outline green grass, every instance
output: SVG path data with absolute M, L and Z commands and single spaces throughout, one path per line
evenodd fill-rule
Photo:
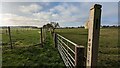
M 2 48 L 3 52 L 2 53 L 2 66 L 17 66 L 15 67 L 22 66 L 38 66 L 43 67 L 43 68 L 47 66 L 47 67 L 54 68 L 57 66 L 59 67 L 63 67 L 64 65 L 62 59 L 61 59 L 57 50 L 54 46 L 54 44 L 51 36 L 50 33 L 47 33 L 47 35 L 46 44 L 45 42 L 42 49 L 40 44 L 37 43 L 39 43 L 41 42 L 39 42 L 40 40 L 40 34 L 37 32 L 40 30 L 24 30 L 26 29 L 20 30 L 20 29 L 17 31 L 13 29 L 12 31 L 11 29 L 13 44 L 14 48 L 12 49 L 10 49 L 9 40 L 8 36 L 5 32 L 5 30 L 3 30 L 2 39 L 2 41 L 4 44 Z M 37 46 L 36 44 L 37 44 L 38 44 Z
M 98 61 L 98 66 L 110 66 L 117 67 L 117 65 L 120 65 L 120 58 L 117 57 L 120 56 L 120 53 L 118 53 L 118 47 L 120 47 L 118 43 L 119 41 L 120 43 L 120 39 L 118 42 L 118 28 L 102 28 L 101 30 L 100 28 L 100 33 L 99 46 Z M 85 46 L 86 49 L 87 45 L 87 42 L 88 30 L 87 30 L 83 28 L 76 28 L 72 29 L 56 29 L 55 31 L 63 36 L 68 39 L 78 44 L 79 45 Z
M 45 44 L 43 48 L 40 47 L 40 45 L 36 45 L 40 43 L 40 33 L 38 33 L 39 29 L 27 29 L 29 30 L 23 29 L 14 29 L 14 27 L 11 31 L 13 44 L 14 49 L 11 50 L 10 48 L 8 34 L 7 35 L 4 28 L 1 35 L 2 35 L 2 50 L 3 48 L 2 58 L 3 66 L 53 66 L 51 67 L 57 66 L 61 67 L 64 66 L 62 59 L 61 59 L 57 49 L 54 48 L 53 40 L 50 34 L 51 33 L 47 33 L 47 39 Z M 120 58 L 118 58 L 120 55 L 120 51 L 118 51 L 118 47 L 120 47 L 118 44 L 120 41 L 120 39 L 118 42 L 118 29 L 116 28 L 102 28 L 100 32 L 99 48 L 98 59 L 98 66 L 108 66 L 117 67 L 117 65 L 120 65 Z M 56 29 L 56 32 L 60 34 L 66 38 L 78 44 L 78 45 L 82 45 L 86 47 L 87 47 L 87 40 L 88 30 L 86 30 L 82 28 L 78 28 L 74 29 Z
M 13 45 L 20 45 L 18 44 L 25 45 L 31 45 L 35 44 L 40 43 L 40 34 L 37 32 L 40 30 L 36 29 L 32 30 L 27 30 L 20 28 L 22 29 L 16 29 L 12 28 L 11 30 L 11 34 L 12 40 Z M 5 32 L 5 30 L 2 30 L 4 31 L 2 32 L 6 34 L 1 34 L 3 35 L 1 36 L 3 36 L 2 41 L 3 45 L 6 44 L 8 44 L 9 40 L 8 33 L 7 34 Z

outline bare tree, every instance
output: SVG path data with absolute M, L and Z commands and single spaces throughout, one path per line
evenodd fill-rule
M 60 23 L 53 22 L 49 23 L 53 26 L 53 34 L 55 30 L 55 29 L 60 27 L 59 24 Z

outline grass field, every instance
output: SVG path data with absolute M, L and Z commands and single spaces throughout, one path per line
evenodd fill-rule
M 39 29 L 27 29 L 29 30 L 24 29 L 20 28 L 22 29 L 13 29 L 11 30 L 13 45 L 14 49 L 10 49 L 9 40 L 8 34 L 7 34 L 5 29 L 2 29 L 2 34 L 1 33 L 0 35 L 2 35 L 2 50 L 3 50 L 2 55 L 2 65 L 5 66 L 54 66 L 52 67 L 57 66 L 61 67 L 65 65 L 64 64 L 56 48 L 54 48 L 53 40 L 50 34 L 51 33 L 47 33 L 47 38 L 43 48 L 41 48 L 39 42 L 40 44 L 40 33 L 38 33 Z M 99 51 L 98 62 L 98 66 L 111 66 L 116 68 L 119 64 L 120 66 L 120 58 L 117 58 L 120 56 L 120 52 L 118 51 L 118 47 L 120 47 L 118 44 L 120 41 L 120 39 L 118 42 L 118 29 L 116 28 L 102 28 L 100 32 Z M 56 32 L 60 34 L 66 38 L 78 44 L 78 45 L 82 45 L 86 47 L 87 47 L 87 35 L 88 30 L 86 30 L 83 28 L 75 28 L 73 29 L 56 29 L 55 33 Z
M 118 67 L 116 66 L 120 65 L 120 58 L 117 57 L 120 56 L 120 52 L 118 51 L 118 47 L 120 47 L 120 45 L 117 43 L 120 42 L 120 39 L 118 42 L 118 28 L 101 28 L 100 30 L 100 34 L 99 47 L 98 62 L 98 66 L 107 66 Z M 56 32 L 60 34 L 66 38 L 78 44 L 78 45 L 82 45 L 86 47 L 87 47 L 87 42 L 88 30 L 86 30 L 83 28 L 76 28 L 72 29 L 56 29 Z
M 9 40 L 8 34 L 6 33 L 6 29 L 3 29 L 2 32 L 2 51 L 3 49 L 2 56 L 2 65 L 5 66 L 17 66 L 15 67 L 20 66 L 38 66 L 43 67 L 47 66 L 55 68 L 56 66 L 61 67 L 65 66 L 64 65 L 62 59 L 60 57 L 58 52 L 56 48 L 54 48 L 54 45 L 53 40 L 50 34 L 51 33 L 47 33 L 47 36 L 46 43 L 44 43 L 44 47 L 42 48 L 41 49 L 40 40 L 40 33 L 38 33 L 39 29 L 28 29 L 28 30 L 20 28 L 18 29 L 13 28 L 12 30 L 11 28 L 11 32 L 13 44 L 14 49 L 10 49 Z

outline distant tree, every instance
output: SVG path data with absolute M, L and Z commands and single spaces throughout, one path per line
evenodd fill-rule
M 70 27 L 73 28 L 75 27 Z
M 54 27 L 52 28 L 59 28 L 59 26 L 60 28 L 59 23 L 53 22 L 49 23 Z
M 43 25 L 43 28 L 47 28 L 47 25 Z
M 117 28 L 119 26 L 115 25 L 113 25 L 109 27 L 113 28 Z
M 120 28 L 120 25 L 117 26 Z
M 60 28 L 59 23 L 53 22 L 49 23 L 53 26 L 53 34 L 56 28 Z
M 109 25 L 103 25 L 102 28 L 109 28 Z
M 53 30 L 53 26 L 52 25 L 48 23 L 49 24 L 47 24 L 42 27 L 47 28 L 52 28 Z
M 47 28 L 50 32 L 54 33 L 55 29 L 60 27 L 59 24 L 60 23 L 53 22 L 49 22 L 51 23 L 47 23 L 46 25 L 43 25 L 43 28 Z M 52 29 L 52 30 L 51 31 L 51 29 Z
M 43 28 L 45 28 L 49 31 L 51 32 L 51 29 L 53 29 L 53 25 L 49 23 L 45 24 L 47 25 L 43 25 Z

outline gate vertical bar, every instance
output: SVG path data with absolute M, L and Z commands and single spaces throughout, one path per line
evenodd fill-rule
M 12 43 L 11 34 L 10 27 L 8 27 L 9 38 L 10 40 L 11 49 L 13 49 Z
M 75 46 L 75 68 L 84 68 L 84 46 Z
M 88 42 L 87 53 L 87 57 L 86 64 L 87 68 L 96 68 L 97 64 L 98 51 L 99 43 L 99 39 L 100 29 L 101 15 L 101 8 L 102 6 L 98 4 L 96 4 L 90 9 L 90 13 L 88 27 L 89 31 L 88 29 L 89 32 L 88 37 Z

